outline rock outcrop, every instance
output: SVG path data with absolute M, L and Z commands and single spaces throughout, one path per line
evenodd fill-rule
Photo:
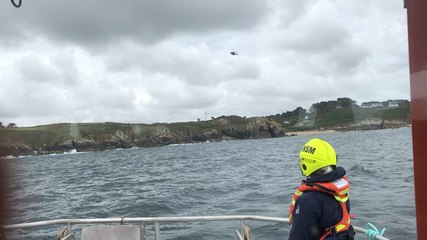
M 287 136 L 280 124 L 266 117 L 257 117 L 249 118 L 234 116 L 223 116 L 209 121 L 199 122 L 160 124 L 124 124 L 118 123 L 78 124 L 58 124 L 35 127 L 31 129 L 0 129 L 0 156 L 15 156 L 58 153 L 73 151 L 101 151 L 121 148 L 144 147 L 155 147 L 173 144 L 193 143 L 210 141 L 210 142 L 227 140 L 269 138 Z M 368 118 L 356 122 L 333 127 L 328 129 L 345 131 L 350 130 L 367 130 L 402 127 L 407 125 L 407 121 L 393 120 L 386 120 L 378 118 Z
M 209 127 L 199 127 L 200 123 L 175 124 L 137 125 L 129 125 L 113 123 L 101 123 L 98 125 L 77 129 L 75 124 L 69 126 L 69 133 L 65 136 L 58 136 L 60 131 L 52 130 L 49 133 L 41 131 L 36 134 L 44 135 L 38 139 L 45 142 L 38 142 L 32 145 L 26 144 L 29 140 L 23 136 L 18 140 L 9 142 L 5 141 L 0 142 L 0 156 L 6 156 L 11 155 L 15 156 L 24 155 L 56 153 L 61 153 L 68 152 L 72 150 L 83 151 L 98 151 L 115 149 L 120 148 L 143 147 L 154 147 L 175 144 L 242 139 L 268 138 L 286 136 L 280 124 L 264 117 L 247 118 L 243 118 L 235 116 L 229 117 L 224 116 L 205 123 Z M 46 141 L 46 136 L 51 136 L 57 139 L 66 139 L 61 141 Z M 9 131 L 9 135 L 13 136 L 13 131 Z
M 403 127 L 408 125 L 408 121 L 398 120 L 386 120 L 375 118 L 370 118 L 368 119 L 364 119 L 355 123 L 343 125 L 341 126 L 337 126 L 332 129 L 337 130 L 350 131 L 357 130 L 372 130 L 390 128 L 396 128 Z

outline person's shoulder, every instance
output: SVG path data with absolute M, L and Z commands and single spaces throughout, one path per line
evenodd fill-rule
M 324 192 L 316 191 L 307 191 L 303 193 L 297 200 L 299 200 L 299 203 L 311 203 L 315 202 L 316 203 L 325 198 L 327 198 L 331 197 L 330 194 Z

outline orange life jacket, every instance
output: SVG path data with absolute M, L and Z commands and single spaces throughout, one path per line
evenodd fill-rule
M 316 191 L 325 192 L 331 194 L 339 203 L 341 207 L 342 211 L 342 219 L 335 225 L 325 229 L 325 234 L 322 235 L 321 240 L 327 236 L 332 235 L 339 232 L 347 231 L 351 225 L 350 224 L 351 218 L 349 212 L 348 212 L 346 203 L 349 197 L 348 191 L 350 187 L 350 183 L 348 178 L 344 176 L 344 177 L 337 180 L 333 182 L 319 183 L 308 183 L 303 180 L 301 185 L 294 193 L 290 207 L 289 216 L 289 220 L 292 224 L 293 217 L 292 215 L 295 207 L 295 203 L 298 198 L 305 192 L 310 191 Z

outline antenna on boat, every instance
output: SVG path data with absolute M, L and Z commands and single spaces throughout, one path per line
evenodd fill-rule
M 13 5 L 14 6 L 17 8 L 21 7 L 22 1 L 23 0 L 17 0 L 18 3 L 15 2 L 15 0 L 11 0 L 11 2 Z

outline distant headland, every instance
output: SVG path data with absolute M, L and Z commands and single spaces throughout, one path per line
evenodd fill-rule
M 410 102 L 406 100 L 389 100 L 382 102 L 369 102 L 358 105 L 351 98 L 338 98 L 337 100 L 325 101 L 313 104 L 309 110 L 299 107 L 294 110 L 272 115 L 255 117 L 225 116 L 213 117 L 209 120 L 171 123 L 137 124 L 108 122 L 100 123 L 61 123 L 31 127 L 18 127 L 13 123 L 6 126 L 0 125 L 0 156 L 19 156 L 58 153 L 73 151 L 100 151 L 121 148 L 144 147 L 154 147 L 174 144 L 206 142 L 242 139 L 253 139 L 291 136 L 297 133 L 315 131 L 344 131 L 367 130 L 404 127 L 410 125 Z

